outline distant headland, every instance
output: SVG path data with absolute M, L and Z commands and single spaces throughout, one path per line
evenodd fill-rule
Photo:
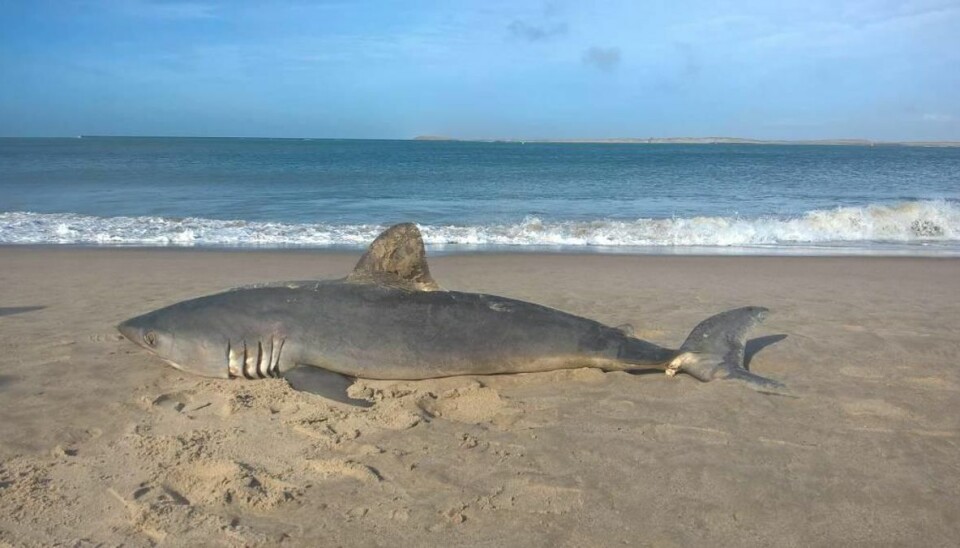
M 415 136 L 414 141 L 451 141 L 501 143 L 561 143 L 584 144 L 735 144 L 758 145 L 810 145 L 833 146 L 905 146 L 928 147 L 960 147 L 960 141 L 879 141 L 864 139 L 831 139 L 809 140 L 767 140 L 733 137 L 665 137 L 631 138 L 565 139 L 462 139 L 433 135 Z

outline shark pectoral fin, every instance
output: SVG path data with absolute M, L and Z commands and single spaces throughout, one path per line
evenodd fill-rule
M 283 373 L 283 377 L 295 390 L 311 393 L 338 402 L 359 407 L 371 407 L 374 403 L 365 400 L 348 397 L 347 390 L 354 380 L 349 377 L 323 369 L 307 365 L 300 365 Z

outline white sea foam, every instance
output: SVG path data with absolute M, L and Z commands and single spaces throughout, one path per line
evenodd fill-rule
M 960 204 L 946 201 L 912 201 L 891 204 L 816 210 L 794 217 L 704 217 L 622 220 L 568 221 L 555 222 L 529 217 L 517 224 L 490 224 L 469 226 L 420 225 L 427 244 L 482 246 L 559 246 L 577 248 L 592 246 L 625 247 L 731 247 L 811 245 L 830 245 L 838 248 L 865 246 L 878 243 L 913 244 L 939 244 L 954 248 L 960 246 Z M 198 218 L 122 217 L 106 218 L 69 213 L 45 214 L 26 212 L 0 213 L 0 244 L 47 244 L 280 247 L 285 246 L 360 246 L 372 240 L 384 227 L 380 225 L 298 224 L 218 220 Z

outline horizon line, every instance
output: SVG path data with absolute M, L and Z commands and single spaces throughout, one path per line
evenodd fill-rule
M 76 135 L 23 136 L 3 135 L 0 139 L 230 139 L 311 141 L 316 140 L 339 141 L 415 141 L 440 142 L 567 144 L 723 144 L 788 145 L 792 144 L 866 146 L 889 145 L 912 146 L 937 146 L 960 147 L 960 140 L 880 140 L 864 138 L 768 139 L 745 137 L 717 136 L 642 137 L 564 138 L 464 138 L 435 135 L 419 135 L 411 137 L 299 137 L 243 136 L 230 135 L 214 136 L 176 135 L 121 135 L 81 134 Z

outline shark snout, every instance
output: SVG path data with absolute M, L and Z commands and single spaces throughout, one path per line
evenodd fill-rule
M 128 320 L 117 325 L 117 330 L 126 338 L 134 343 L 141 344 L 142 338 L 140 328 L 134 325 Z
M 120 323 L 117 327 L 117 331 L 133 343 L 155 352 L 158 350 L 162 338 L 162 333 L 156 329 L 155 322 L 150 319 L 147 315 L 135 317 Z
M 126 338 L 132 342 L 140 346 L 156 352 L 160 336 L 155 330 L 153 323 L 143 316 L 139 316 L 127 320 L 117 325 L 118 331 Z

